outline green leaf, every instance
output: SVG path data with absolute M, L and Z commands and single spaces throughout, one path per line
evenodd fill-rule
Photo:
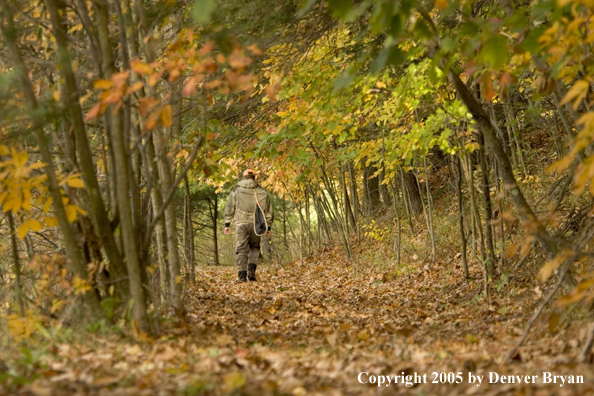
M 389 35 L 395 38 L 399 37 L 402 32 L 404 27 L 404 23 L 403 16 L 402 14 L 397 14 L 392 17 L 390 24 Z
M 343 19 L 344 22 L 349 23 L 353 22 L 366 11 L 367 8 L 369 7 L 370 1 L 366 0 L 360 4 L 355 7 L 349 11 L 348 15 L 344 18 Z
M 416 22 L 414 27 L 414 31 L 416 38 L 423 40 L 424 39 L 430 39 L 434 36 L 433 35 L 429 27 L 425 21 L 423 19 L 419 18 Z
M 191 12 L 192 16 L 198 24 L 205 24 L 209 22 L 211 15 L 215 8 L 216 4 L 214 0 L 195 0 Z
M 383 2 L 380 7 L 376 5 L 373 11 L 371 19 L 371 31 L 374 33 L 378 33 L 382 31 L 389 26 L 394 12 L 394 5 L 390 2 Z
M 394 46 L 390 48 L 388 57 L 387 62 L 388 65 L 397 66 L 401 64 L 406 60 L 408 53 L 402 50 L 398 47 Z
M 502 35 L 498 34 L 488 38 L 483 44 L 479 52 L 479 54 L 485 62 L 489 64 L 493 69 L 499 69 L 499 67 L 508 62 L 509 54 L 509 50 L 507 42 L 507 38 Z
M 375 60 L 371 63 L 370 68 L 372 75 L 377 75 L 384 67 L 385 66 L 389 56 L 390 49 L 388 48 L 383 48 L 379 53 Z
M 348 87 L 353 81 L 355 77 L 355 75 L 351 72 L 350 67 L 349 67 L 342 72 L 340 76 L 335 79 L 333 83 L 335 92 L 336 91 L 340 91 L 340 90 Z
M 507 28 L 508 26 L 512 32 L 520 32 L 527 27 L 528 21 L 525 15 L 520 12 L 516 12 L 506 19 L 504 24 Z
M 533 54 L 538 52 L 541 46 L 538 41 L 539 37 L 543 34 L 547 27 L 542 25 L 538 27 L 529 31 L 524 40 L 522 41 L 521 46 L 523 48 L 527 51 Z
M 318 0 L 301 0 L 299 5 L 299 9 L 296 15 L 300 18 L 304 16 L 313 6 L 316 2 Z
M 352 7 L 352 2 L 348 0 L 327 0 L 330 8 L 332 12 L 335 17 L 342 20 L 347 17 Z

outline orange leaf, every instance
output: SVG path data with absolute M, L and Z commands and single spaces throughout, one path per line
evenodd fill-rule
M 141 82 L 137 82 L 128 87 L 126 91 L 126 95 L 128 95 L 137 91 L 143 87 L 143 83 Z
M 171 127 L 172 123 L 172 109 L 170 105 L 166 105 L 166 107 L 165 105 L 161 111 L 160 116 L 160 117 L 162 125 L 168 128 Z
M 153 73 L 153 69 L 148 65 L 144 63 L 137 58 L 136 58 L 131 61 L 131 66 L 132 70 L 138 74 L 142 75 L 149 74 Z
M 92 119 L 96 119 L 99 115 L 100 110 L 101 108 L 101 104 L 97 104 L 88 112 L 85 118 L 85 121 L 88 121 Z
M 151 97 L 145 97 L 143 98 L 139 98 L 138 101 L 139 103 L 138 110 L 141 116 L 146 116 L 151 110 L 154 106 L 158 104 L 158 100 L 155 99 Z
M 191 95 L 196 92 L 196 77 L 194 76 L 189 79 L 188 80 L 185 84 L 182 91 L 182 95 L 183 97 L 187 97 Z
M 112 81 L 101 79 L 97 80 L 96 79 L 93 83 L 94 88 L 96 89 L 107 90 L 112 88 L 114 86 L 113 85 Z

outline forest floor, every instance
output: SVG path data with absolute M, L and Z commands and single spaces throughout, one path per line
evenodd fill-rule
M 200 267 L 198 281 L 186 287 L 187 318 L 181 322 L 169 322 L 159 338 L 126 339 L 115 335 L 90 335 L 76 342 L 54 342 L 43 346 L 43 353 L 28 367 L 30 382 L 22 386 L 0 382 L 0 393 L 43 396 L 62 395 L 380 395 L 387 394 L 434 395 L 464 394 L 497 395 L 594 395 L 594 371 L 591 363 L 576 363 L 576 357 L 586 336 L 586 325 L 566 325 L 562 315 L 546 313 L 537 323 L 528 340 L 511 364 L 502 364 L 503 359 L 524 332 L 523 328 L 538 301 L 541 286 L 530 275 L 504 286 L 492 305 L 477 297 L 482 289 L 477 268 L 474 281 L 464 280 L 461 267 L 454 263 L 428 263 L 412 270 L 389 263 L 372 267 L 346 263 L 339 246 L 330 246 L 312 257 L 283 266 L 261 265 L 258 270 L 258 282 L 238 284 L 234 267 Z M 357 380 L 362 371 L 361 379 L 368 382 L 373 376 L 420 375 L 426 382 L 409 387 L 404 384 L 362 384 Z M 583 376 L 583 384 L 551 384 L 543 383 L 543 372 L 567 376 Z M 507 376 L 536 376 L 534 383 L 489 383 L 489 372 Z M 461 373 L 461 383 L 449 384 L 447 373 Z M 483 377 L 480 385 L 469 383 L 469 374 Z

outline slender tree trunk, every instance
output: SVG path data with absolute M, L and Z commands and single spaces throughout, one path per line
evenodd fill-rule
M 12 212 L 10 210 L 7 214 L 8 219 L 10 236 L 12 251 L 14 269 L 15 277 L 15 296 L 16 298 L 19 316 L 23 317 L 25 313 L 23 295 L 23 291 L 21 275 L 21 264 L 18 249 L 17 235 L 16 234 Z
M 213 221 L 213 235 L 214 257 L 214 265 L 220 265 L 219 258 L 218 235 L 218 194 L 215 190 L 214 200 Z
M 426 162 L 426 158 L 424 156 L 423 161 L 425 176 L 427 198 L 428 206 L 427 204 L 428 209 L 429 223 L 431 241 L 432 251 L 432 255 L 434 261 L 436 257 L 436 251 L 435 240 L 433 220 L 432 213 L 432 200 L 431 193 L 428 180 L 429 176 Z
M 401 167 L 399 165 L 401 188 L 405 210 L 411 232 L 411 236 L 415 234 L 414 228 L 412 220 L 412 212 L 411 205 L 409 197 L 405 184 L 405 180 L 404 173 Z
M 490 192 L 490 186 L 488 170 L 486 159 L 486 154 L 484 144 L 484 138 L 479 134 L 479 151 L 483 194 L 485 201 L 485 214 L 486 258 L 486 267 L 488 276 L 494 276 L 495 272 L 495 264 L 494 247 L 492 227 L 492 212 L 493 214 Z
M 403 181 L 406 189 L 406 193 L 409 200 L 410 209 L 412 214 L 418 215 L 424 211 L 424 206 L 417 178 L 415 174 L 411 170 L 406 172 L 402 172 Z
M 467 250 L 466 246 L 467 240 L 465 233 L 464 224 L 464 207 L 462 189 L 462 169 L 461 160 L 457 154 L 454 161 L 456 166 L 456 189 L 458 202 L 459 214 L 459 226 L 461 241 L 461 248 L 462 262 L 465 275 L 466 278 L 469 278 L 469 272 L 467 260 Z
M 353 209 L 354 227 L 358 229 L 360 209 L 357 187 L 356 173 L 354 167 L 353 162 L 349 160 L 348 165 L 348 169 L 351 187 L 351 200 L 353 205 Z
M 184 187 L 186 200 L 185 209 L 185 216 L 184 220 L 185 225 L 184 234 L 184 245 L 190 269 L 190 277 L 191 281 L 195 281 L 195 268 L 194 245 L 194 238 L 192 222 L 192 206 L 191 197 L 188 177 L 187 179 L 187 175 L 184 179 Z M 216 231 L 216 225 L 215 227 L 215 233 Z
M 385 170 L 382 170 L 382 171 L 378 177 L 379 187 L 382 200 L 385 207 L 389 207 L 390 206 L 392 202 L 389 191 L 388 184 L 385 183 Z
M 513 111 L 512 105 L 507 101 L 503 103 L 505 115 L 508 122 L 508 128 L 511 128 L 512 131 L 513 141 L 515 144 L 515 150 L 517 153 L 516 157 L 519 158 L 521 165 L 524 178 L 527 176 L 528 170 L 526 166 L 525 160 L 522 148 L 520 141 L 520 132 L 518 128 L 518 124 Z M 512 148 L 512 154 L 514 151 Z

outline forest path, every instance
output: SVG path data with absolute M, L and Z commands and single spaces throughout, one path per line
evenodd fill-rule
M 187 321 L 169 324 L 162 337 L 129 344 L 99 338 L 82 345 L 57 345 L 53 354 L 46 358 L 47 373 L 27 388 L 32 394 L 43 396 L 69 394 L 92 395 L 303 395 L 450 394 L 580 394 L 593 394 L 594 378 L 591 366 L 570 364 L 578 347 L 547 334 L 548 323 L 537 328 L 540 344 L 529 344 L 521 351 L 523 363 L 500 364 L 502 358 L 518 339 L 520 316 L 531 313 L 522 307 L 535 302 L 516 298 L 497 298 L 501 305 L 491 306 L 472 300 L 482 285 L 462 280 L 461 269 L 442 264 L 426 265 L 423 270 L 410 274 L 399 271 L 389 264 L 373 267 L 347 264 L 337 248 L 330 248 L 323 254 L 282 267 L 259 265 L 257 282 L 235 283 L 236 273 L 234 267 L 202 267 L 198 269 L 197 281 L 186 288 Z M 378 375 L 425 374 L 427 383 L 415 386 L 360 384 L 358 378 L 360 372 Z M 488 384 L 489 371 L 507 375 L 538 375 L 541 383 L 514 385 Z M 584 376 L 586 383 L 581 385 L 542 385 L 542 371 Z M 462 372 L 461 384 L 433 383 L 434 373 Z M 469 384 L 469 370 L 474 375 L 485 375 L 482 385 Z

